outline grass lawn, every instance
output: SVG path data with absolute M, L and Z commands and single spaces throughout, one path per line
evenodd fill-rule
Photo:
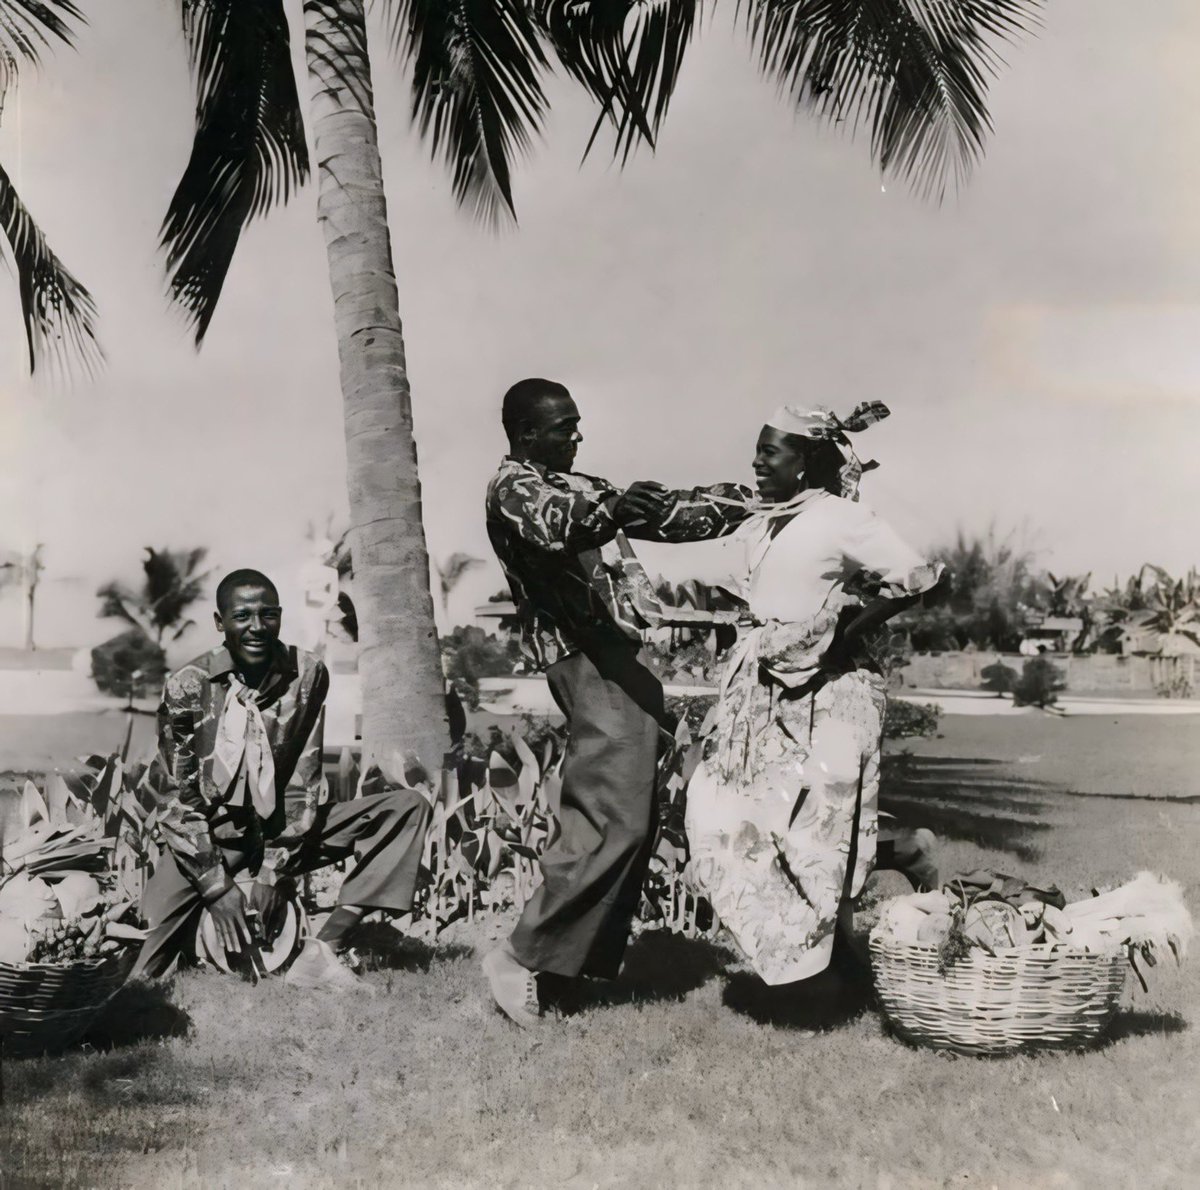
M 862 981 L 837 973 L 812 982 L 804 997 L 768 997 L 721 947 L 649 932 L 634 942 L 621 980 L 589 991 L 580 1013 L 525 1035 L 494 1014 L 485 1002 L 471 939 L 460 935 L 433 951 L 416 942 L 390 943 L 386 927 L 367 927 L 376 997 L 330 999 L 204 973 L 186 973 L 167 990 L 128 987 L 94 1031 L 94 1049 L 61 1058 L 9 1061 L 0 1124 L 0 1185 L 183 1187 L 303 1186 L 822 1187 L 1180 1187 L 1200 1184 L 1200 1041 L 1200 968 L 1156 968 L 1149 996 L 1137 990 L 1102 1048 L 1090 1053 L 975 1061 L 908 1049 L 885 1034 Z M 1009 746 L 974 720 L 945 720 L 944 739 L 924 742 L 890 775 L 887 805 L 905 819 L 932 822 L 944 837 L 943 872 L 985 865 L 1060 884 L 1069 897 L 1149 866 L 1184 881 L 1193 913 L 1200 909 L 1195 847 L 1200 837 L 1200 804 L 1071 794 L 1070 773 L 1095 792 L 1149 792 L 1124 781 L 1140 769 L 1129 750 L 1196 747 L 1187 720 L 1141 717 L 1115 732 L 1083 721 L 1005 720 Z M 1022 756 L 1063 754 L 1044 770 Z M 1124 775 L 1113 788 L 1093 788 L 1105 772 Z
M 912 752 L 950 767 L 958 759 L 989 768 L 997 778 L 1028 780 L 1087 794 L 1200 799 L 1200 715 L 1056 716 L 1036 713 L 1022 716 L 945 716 L 940 738 L 907 742 Z

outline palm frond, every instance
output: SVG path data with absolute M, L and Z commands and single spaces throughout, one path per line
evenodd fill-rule
M 467 571 L 485 564 L 483 559 L 461 552 L 455 552 L 440 566 L 436 566 L 443 599 L 447 599 L 450 594 Z
M 95 329 L 96 310 L 93 298 L 52 253 L 41 231 L 21 201 L 7 173 L 0 166 L 0 229 L 8 242 L 19 287 L 31 372 L 40 361 L 59 364 L 65 372 L 78 365 L 85 374 L 91 374 L 102 360 Z M 36 65 L 54 41 L 73 45 L 73 22 L 84 23 L 82 11 L 70 0 L 0 0 L 0 118 L 7 92 L 16 82 L 21 63 Z
M 96 592 L 101 604 L 98 614 L 101 618 L 115 618 L 120 619 L 145 632 L 145 625 L 134 613 L 132 609 L 137 600 L 137 596 L 125 586 L 117 582 L 110 582 L 100 587 Z
M 171 640 L 174 642 L 179 640 L 185 635 L 188 630 L 196 625 L 196 621 L 190 618 L 188 618 L 179 625 L 171 635 Z
M 196 92 L 195 131 L 191 155 L 162 223 L 161 244 L 166 252 L 170 296 L 185 310 L 199 346 L 208 330 L 243 227 L 275 205 L 284 203 L 309 175 L 309 163 L 283 0 L 180 0 L 183 29 Z
M 350 0 L 304 0 L 306 56 L 310 61 L 315 58 L 338 83 L 353 95 L 357 103 L 365 110 L 373 110 L 372 86 L 370 76 L 348 65 L 346 49 L 351 49 L 354 59 L 369 61 L 369 53 L 364 2 Z
M 586 157 L 606 120 L 616 128 L 614 154 L 624 163 L 639 142 L 653 148 L 678 81 L 684 55 L 702 15 L 705 0 L 539 0 L 534 6 L 535 21 L 565 70 L 600 104 L 601 111 L 584 152 Z
M 455 197 L 461 205 L 471 204 L 476 216 L 493 226 L 505 217 L 516 219 L 511 183 L 512 159 L 530 149 L 534 133 L 540 133 L 547 103 L 540 78 L 548 66 L 526 3 L 521 0 L 393 0 L 389 5 L 394 47 L 413 71 L 413 115 L 422 136 L 429 139 L 434 156 L 440 156 L 451 169 Z
M 44 49 L 49 48 L 54 40 L 70 45 L 73 41 L 72 22 L 85 23 L 85 16 L 72 0 L 0 0 L 0 102 L 6 85 L 15 81 L 15 73 L 21 59 L 33 65 L 38 62 Z
M 175 625 L 182 617 L 185 610 L 202 596 L 206 574 L 195 574 L 195 567 L 205 556 L 206 550 L 179 551 L 146 547 L 143 568 L 145 579 L 138 601 L 139 609 L 159 632 Z
M 870 130 L 872 154 L 882 170 L 907 179 L 919 194 L 942 198 L 950 182 L 956 189 L 966 181 L 992 127 L 986 104 L 987 85 L 1003 64 L 997 46 L 1037 28 L 1043 0 L 805 0 L 744 0 L 745 19 L 763 70 L 789 90 L 797 103 L 836 123 L 847 123 L 852 132 L 865 124 Z
M 4 168 L 0 165 L 0 232 L 8 243 L 18 286 L 31 370 L 35 372 L 39 362 L 56 363 L 66 372 L 77 366 L 86 374 L 92 374 L 103 360 L 95 326 L 97 314 L 95 302 L 88 290 L 70 273 L 50 248 L 43 234 L 21 200 Z

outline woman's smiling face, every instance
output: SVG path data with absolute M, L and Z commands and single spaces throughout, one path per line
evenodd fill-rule
M 801 490 L 804 467 L 803 439 L 785 433 L 770 426 L 764 426 L 758 437 L 753 465 L 758 491 L 764 500 L 776 503 L 788 500 Z

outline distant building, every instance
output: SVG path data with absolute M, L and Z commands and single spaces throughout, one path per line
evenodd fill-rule
M 1032 656 L 1047 652 L 1062 653 L 1070 652 L 1073 642 L 1077 640 L 1084 630 L 1084 619 L 1077 617 L 1062 617 L 1046 616 L 1039 622 L 1028 627 L 1019 647 L 1021 655 Z
M 498 600 L 475 606 L 474 616 L 477 621 L 482 621 L 485 627 L 499 635 L 505 637 L 515 634 L 518 630 L 515 604 L 510 600 Z

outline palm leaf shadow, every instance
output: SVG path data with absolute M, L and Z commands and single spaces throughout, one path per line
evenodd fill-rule
M 572 1012 L 624 1004 L 680 1000 L 723 972 L 729 964 L 736 961 L 735 956 L 726 948 L 708 941 L 688 938 L 661 930 L 649 930 L 634 939 L 628 947 L 620 976 L 615 982 L 599 981 L 580 981 L 569 1001 Z
M 940 838 L 973 843 L 984 848 L 1006 853 L 1028 863 L 1039 859 L 1038 836 L 1052 827 L 1048 812 L 1065 794 L 1044 783 L 1004 775 L 992 769 L 995 762 L 966 758 L 900 756 L 885 758 L 881 783 L 880 808 L 894 815 L 905 826 L 931 828 Z
M 380 970 L 426 972 L 434 962 L 468 957 L 472 952 L 469 947 L 459 944 L 443 944 L 435 947 L 424 940 L 404 935 L 385 922 L 366 922 L 358 926 L 350 936 L 350 942 L 362 957 L 364 968 L 369 971 Z
M 874 1003 L 873 988 L 869 970 L 854 962 L 843 946 L 836 943 L 833 960 L 825 970 L 805 980 L 794 983 L 770 986 L 749 971 L 731 974 L 723 994 L 723 1005 L 759 1023 L 806 1032 L 823 1032 L 844 1026 L 857 1018 Z

